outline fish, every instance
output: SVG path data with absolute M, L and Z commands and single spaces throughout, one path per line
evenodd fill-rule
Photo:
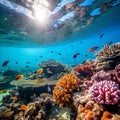
M 42 74 L 43 70 L 43 68 L 42 68 L 38 70 L 37 69 L 37 74 Z
M 41 78 L 37 78 L 35 79 L 36 83 L 39 83 L 41 80 Z
M 25 76 L 21 74 L 19 76 L 18 74 L 15 78 L 15 80 L 19 80 L 23 78 Z
M 104 36 L 104 33 L 103 33 L 98 37 L 101 38 Z
M 54 74 L 53 73 L 49 68 L 45 69 L 48 70 L 46 72 L 50 74 Z
M 26 65 L 26 68 L 30 68 L 30 66 Z
M 30 62 L 26 62 L 26 64 L 30 64 Z
M 18 64 L 18 62 L 15 63 Z
M 63 91 L 65 89 L 63 87 L 59 86 L 59 88 L 58 86 L 59 90 Z
M 15 96 L 11 98 L 12 100 L 17 101 L 19 99 Z
M 7 90 L 5 89 L 1 90 L 0 89 L 0 93 L 7 93 Z
M 61 55 L 61 53 L 58 53 L 58 55 Z
M 99 47 L 97 46 L 93 46 L 95 47 L 92 47 L 88 49 L 88 52 L 92 52 L 96 51 Z
M 20 106 L 21 110 L 25 110 L 24 111 L 28 110 L 28 106 L 24 105 L 22 105 Z
M 44 56 L 39 56 L 41 58 Z
M 48 85 L 47 86 L 47 90 L 49 94 L 51 91 L 52 91 L 50 86 Z
M 80 53 L 76 53 L 73 55 L 73 59 L 77 58 L 78 55 L 80 55 Z
M 85 57 L 89 56 L 87 55 L 86 53 Z
M 9 60 L 7 60 L 2 63 L 2 67 L 7 67 L 7 66 L 9 62 Z
M 53 53 L 53 51 L 50 51 L 50 53 Z
M 111 41 L 107 44 L 110 45 L 114 43 Z

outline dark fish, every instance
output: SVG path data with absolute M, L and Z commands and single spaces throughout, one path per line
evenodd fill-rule
M 53 51 L 50 51 L 50 53 L 53 53 Z
M 18 62 L 15 63 L 18 64 Z
M 26 65 L 26 68 L 30 68 L 30 66 Z
M 85 57 L 89 56 L 87 55 L 86 53 Z
M 26 64 L 29 64 L 31 62 L 26 62 Z
M 114 43 L 110 41 L 108 44 L 109 45 L 113 44 Z
M 104 35 L 104 33 L 100 35 L 99 38 L 102 38 Z
M 41 58 L 44 56 L 39 56 Z
M 9 60 L 7 60 L 2 63 L 2 67 L 7 67 L 7 66 L 9 62 Z
M 61 55 L 61 53 L 58 53 L 58 55 Z
M 99 47 L 97 46 L 95 46 L 88 49 L 89 52 L 93 52 L 97 50 Z
M 80 53 L 75 53 L 73 56 L 74 60 L 79 54 L 80 56 Z

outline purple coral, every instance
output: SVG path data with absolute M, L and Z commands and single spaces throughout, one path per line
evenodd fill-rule
M 92 98 L 97 102 L 100 104 L 104 104 L 111 105 L 117 104 L 120 99 L 120 92 L 118 84 L 114 81 L 103 80 L 103 81 L 98 82 L 91 87 L 90 92 L 91 98 Z

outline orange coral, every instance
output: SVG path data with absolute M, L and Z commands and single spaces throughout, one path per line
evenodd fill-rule
M 78 89 L 79 85 L 79 81 L 78 79 L 74 74 L 70 73 L 71 74 L 67 74 L 63 76 L 63 77 L 59 79 L 55 87 L 54 88 L 53 93 L 53 97 L 56 103 L 63 107 L 67 107 L 70 106 L 70 105 L 72 101 L 72 94 L 74 90 Z
M 112 116 L 112 114 L 107 111 L 105 111 L 102 116 L 101 119 L 102 120 L 111 120 Z

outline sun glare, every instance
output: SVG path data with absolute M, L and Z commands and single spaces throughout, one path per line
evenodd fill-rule
M 33 5 L 34 13 L 35 20 L 43 24 L 47 22 L 47 18 L 51 15 L 51 13 L 46 7 L 50 6 L 49 5 L 47 1 L 45 0 L 44 1 L 43 0 L 41 4 L 41 1 L 39 4 L 35 4 Z

